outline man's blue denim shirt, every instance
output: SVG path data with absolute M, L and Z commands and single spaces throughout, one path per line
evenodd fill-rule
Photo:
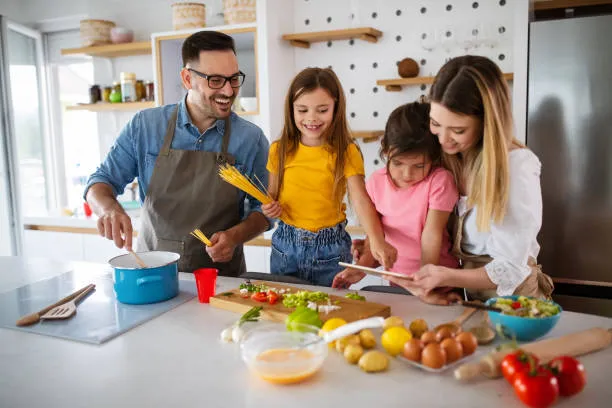
M 85 195 L 92 184 L 101 182 L 111 185 L 116 196 L 122 194 L 126 185 L 138 177 L 140 201 L 144 201 L 156 159 L 161 149 L 169 120 L 176 103 L 138 112 L 123 129 L 113 145 L 104 161 L 89 178 L 84 194 Z M 231 135 L 228 151 L 236 160 L 235 166 L 243 173 L 252 178 L 256 175 L 267 187 L 268 175 L 266 167 L 268 157 L 269 143 L 262 130 L 257 126 L 232 112 L 230 117 L 231 123 Z M 174 138 L 170 148 L 182 150 L 194 150 L 220 152 L 225 124 L 224 120 L 217 120 L 214 125 L 201 134 L 190 119 L 184 99 L 178 104 L 179 108 Z M 244 219 L 250 212 L 257 211 L 261 212 L 261 203 L 254 198 L 240 191 L 239 198 L 240 218 Z

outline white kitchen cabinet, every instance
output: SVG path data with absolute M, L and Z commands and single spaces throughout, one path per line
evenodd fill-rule
M 263 246 L 244 246 L 244 252 L 247 270 L 249 272 L 255 272 L 270 273 L 270 267 L 269 269 L 270 259 L 270 248 Z
M 83 256 L 83 234 L 68 233 L 48 231 L 26 230 L 23 233 L 23 248 L 24 256 L 29 257 L 45 258 L 53 260 L 66 261 L 81 261 L 85 260 Z

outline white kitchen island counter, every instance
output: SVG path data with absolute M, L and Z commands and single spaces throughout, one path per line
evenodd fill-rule
M 460 383 L 453 378 L 451 370 L 442 375 L 430 374 L 392 360 L 389 371 L 377 374 L 366 374 L 346 363 L 338 353 L 331 352 L 321 371 L 308 382 L 290 386 L 279 386 L 266 383 L 250 373 L 242 362 L 237 345 L 220 343 L 220 331 L 236 320 L 238 315 L 202 304 L 194 299 L 100 346 L 96 346 L 8 329 L 0 329 L 0 407 L 214 407 L 233 408 L 306 407 L 310 408 L 333 407 L 522 407 L 510 386 L 503 379 L 493 380 L 483 379 L 470 383 Z M 64 263 L 44 260 L 5 257 L 0 259 L 0 293 L 69 271 L 84 274 L 107 269 L 107 265 L 86 263 Z M 609 384 L 612 364 L 612 347 L 580 358 L 586 369 L 588 380 L 585 390 L 575 397 L 560 400 L 554 407 L 608 407 L 612 398 L 612 388 Z M 431 326 L 456 318 L 461 312 L 461 307 L 437 307 L 425 305 L 413 297 L 364 292 L 369 300 L 390 305 L 393 313 L 409 321 L 417 317 L 424 318 Z M 569 312 L 564 312 L 559 323 L 549 336 L 557 336 L 597 326 L 612 327 L 612 319 Z M 218 292 L 236 287 L 240 281 L 232 278 L 219 278 Z M 181 279 L 192 279 L 191 275 L 181 274 Z

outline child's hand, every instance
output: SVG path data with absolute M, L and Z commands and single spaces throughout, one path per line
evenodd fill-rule
M 421 267 L 417 272 L 412 275 L 413 280 L 412 285 L 423 290 L 427 294 L 433 291 L 437 288 L 448 286 L 446 281 L 447 275 L 444 270 L 444 268 L 436 265 L 428 264 Z
M 391 269 L 395 262 L 397 258 L 397 252 L 396 248 L 391 245 L 384 240 L 380 242 L 374 242 L 372 239 L 370 242 L 370 250 L 374 258 L 383 266 L 385 270 Z
M 359 261 L 360 257 L 364 254 L 365 246 L 365 240 L 363 239 L 352 239 L 351 253 L 353 257 L 353 261 L 356 263 Z
M 270 203 L 262 205 L 262 211 L 264 215 L 268 218 L 278 218 L 281 216 L 282 212 L 282 208 L 278 201 L 274 201 Z
M 334 279 L 332 283 L 332 288 L 345 289 L 349 288 L 353 284 L 358 282 L 365 277 L 365 273 L 351 268 L 347 268 L 337 274 Z

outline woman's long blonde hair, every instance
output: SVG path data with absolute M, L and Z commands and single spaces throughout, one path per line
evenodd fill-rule
M 451 59 L 443 66 L 436 77 L 430 91 L 430 102 L 437 103 L 458 114 L 474 116 L 481 120 L 480 139 L 469 151 L 454 155 L 443 153 L 442 158 L 443 164 L 453 173 L 457 185 L 468 191 L 468 207 L 477 207 L 477 226 L 480 231 L 488 231 L 492 222 L 499 223 L 504 219 L 508 201 L 510 180 L 508 150 L 512 144 L 525 147 L 514 137 L 510 97 L 509 89 L 501 71 L 496 64 L 487 58 L 479 56 L 462 56 Z
M 349 145 L 354 142 L 351 136 L 346 118 L 346 100 L 342 86 L 336 74 L 330 68 L 306 68 L 296 75 L 290 86 L 285 101 L 284 113 L 285 117 L 283 130 L 278 141 L 274 142 L 278 144 L 278 175 L 276 185 L 270 185 L 270 191 L 273 197 L 278 200 L 278 196 L 282 185 L 286 160 L 296 153 L 301 136 L 296 124 L 293 112 L 295 100 L 304 94 L 320 88 L 328 92 L 335 102 L 332 122 L 323 137 L 326 142 L 326 146 L 335 158 L 334 169 L 334 185 L 333 190 L 339 204 L 341 205 L 345 191 L 343 187 L 345 183 L 344 170 L 347 159 L 347 153 Z

